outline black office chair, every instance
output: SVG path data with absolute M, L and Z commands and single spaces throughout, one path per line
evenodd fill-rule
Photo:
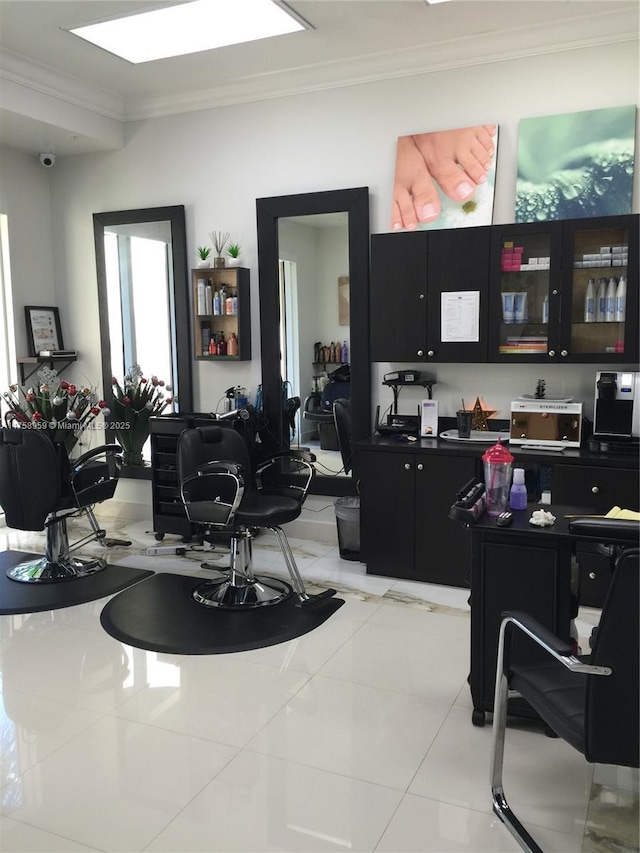
M 541 849 L 513 813 L 505 797 L 502 778 L 508 697 L 519 694 L 529 703 L 552 730 L 585 756 L 587 762 L 619 765 L 637 768 L 639 764 L 640 701 L 639 688 L 639 587 L 640 549 L 629 548 L 622 551 L 617 560 L 590 656 L 578 658 L 572 654 L 572 648 L 526 614 L 519 612 L 504 612 L 499 637 L 493 727 L 493 749 L 490 773 L 494 812 L 502 820 L 524 850 L 530 853 L 542 853 Z M 518 664 L 511 641 L 521 631 L 544 651 L 539 662 Z M 638 523 L 631 541 L 638 543 Z M 607 536 L 605 524 L 598 531 L 603 537 Z
M 44 557 L 20 563 L 6 572 L 11 579 L 30 583 L 65 581 L 96 573 L 107 565 L 102 559 L 84 560 L 72 557 L 71 553 L 94 539 L 100 541 L 106 533 L 97 526 L 93 512 L 94 505 L 112 497 L 116 488 L 121 466 L 122 448 L 117 444 L 100 446 L 73 460 L 69 459 L 64 445 L 53 442 L 38 430 L 29 428 L 2 428 L 0 432 L 0 505 L 4 510 L 7 525 L 12 528 L 31 531 L 46 529 L 46 549 Z M 89 517 L 92 533 L 70 545 L 67 532 L 67 518 L 84 515 Z
M 177 448 L 178 475 L 184 507 L 189 520 L 215 532 L 230 533 L 230 568 L 221 579 L 206 581 L 195 589 L 193 596 L 196 601 L 206 606 L 230 608 L 251 608 L 279 603 L 295 592 L 300 605 L 308 605 L 335 595 L 335 590 L 330 589 L 313 596 L 307 593 L 288 541 L 280 526 L 299 517 L 315 470 L 302 456 L 285 452 L 259 464 L 253 475 L 247 443 L 234 429 L 213 426 L 184 430 L 179 438 Z M 260 528 L 275 532 L 294 587 L 278 579 L 252 573 L 252 538 Z
M 333 414 L 335 427 L 344 470 L 345 474 L 349 474 L 352 469 L 352 457 L 351 436 L 352 432 L 351 423 L 351 404 L 349 399 L 339 398 L 334 401 L 333 408 Z

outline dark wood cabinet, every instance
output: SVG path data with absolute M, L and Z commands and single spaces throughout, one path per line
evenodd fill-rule
M 495 226 L 492 230 L 490 292 L 489 361 L 520 362 L 526 363 L 548 360 L 549 353 L 559 350 L 560 297 L 561 291 L 561 222 Z
M 471 478 L 482 480 L 482 447 L 447 442 L 422 440 L 411 446 L 383 436 L 356 445 L 361 467 L 360 493 L 361 558 L 370 574 L 441 584 L 465 588 L 470 584 L 471 538 L 458 523 L 447 517 L 458 492 Z M 514 467 L 523 467 L 530 472 L 538 494 L 539 479 L 544 471 L 545 488 L 550 488 L 554 504 L 578 507 L 588 512 L 605 514 L 615 505 L 634 510 L 639 510 L 640 480 L 637 457 L 596 454 L 578 450 L 539 454 L 514 447 Z M 601 607 L 609 583 L 612 565 L 607 548 L 587 542 L 576 544 L 580 586 L 580 602 L 586 606 Z M 530 510 L 538 508 L 531 497 Z
M 571 220 L 563 223 L 562 236 L 562 279 L 559 359 L 576 363 L 591 363 L 595 360 L 610 364 L 636 362 L 638 358 L 638 306 L 639 270 L 638 244 L 639 240 L 639 215 L 631 215 L 591 219 Z M 622 276 L 626 281 L 623 311 L 608 312 L 606 319 L 585 321 L 585 299 L 590 278 L 596 286 L 603 279 L 608 282 L 612 277 L 617 285 Z
M 640 507 L 640 477 L 637 469 L 607 468 L 587 465 L 581 466 L 557 464 L 553 469 L 553 500 L 563 504 L 571 504 L 592 509 L 594 513 L 606 513 L 615 506 L 638 511 Z M 612 576 L 613 564 L 616 552 L 614 548 L 579 541 L 575 549 L 579 573 L 579 597 L 582 606 L 602 608 Z
M 552 494 L 554 503 L 567 504 L 592 508 L 594 513 L 606 513 L 615 506 L 638 511 L 640 507 L 640 487 L 638 469 L 595 466 L 587 464 L 578 466 L 559 463 L 553 466 Z
M 508 362 L 621 363 L 638 360 L 638 215 L 630 215 L 518 225 L 497 226 L 492 229 L 491 270 L 491 323 L 489 337 L 489 361 Z M 597 310 L 599 281 L 604 280 L 605 292 L 612 277 L 616 287 L 621 277 L 626 280 L 624 312 L 601 317 Z M 593 312 L 587 311 L 587 299 L 590 287 L 594 295 Z
M 440 362 L 486 361 L 487 355 L 488 299 L 490 236 L 490 227 L 371 235 L 371 356 L 373 361 Z
M 555 634 L 568 642 L 571 618 L 570 581 L 571 542 L 537 536 L 518 536 L 485 527 L 472 529 L 473 540 L 471 610 L 471 670 L 469 678 L 473 707 L 472 722 L 480 727 L 485 721 L 485 712 L 493 710 L 496 667 L 497 645 L 502 612 L 506 610 L 521 610 L 527 612 Z M 518 660 L 532 660 L 540 657 L 541 650 L 525 638 L 520 636 L 513 639 L 519 644 Z M 510 699 L 508 713 L 536 719 L 537 713 L 522 699 Z
M 370 315 L 370 352 L 372 361 L 387 361 L 414 362 L 423 360 L 426 346 L 427 302 L 427 232 L 396 233 L 371 235 Z
M 371 236 L 371 352 L 373 361 L 420 363 L 498 362 L 513 363 L 630 363 L 638 360 L 638 317 L 639 299 L 638 214 L 600 218 L 381 234 Z M 624 313 L 601 321 L 584 314 L 589 282 L 623 277 L 626 283 Z M 458 313 L 456 299 L 463 310 Z
M 427 275 L 428 288 L 427 311 L 426 361 L 447 362 L 482 362 L 487 360 L 487 347 L 489 308 L 489 269 L 491 228 L 487 226 L 429 232 Z
M 384 453 L 363 451 L 359 453 L 361 468 L 360 492 L 361 496 L 361 560 L 366 563 L 368 573 L 421 580 L 415 569 L 414 552 L 414 521 L 416 510 L 415 456 L 409 453 Z
M 361 558 L 367 565 L 367 573 L 460 587 L 469 587 L 471 546 L 469 538 L 460 535 L 459 525 L 448 518 L 453 496 L 448 488 L 443 489 L 443 483 L 454 483 L 453 492 L 476 474 L 476 461 L 472 458 L 391 452 L 363 451 L 361 455 Z

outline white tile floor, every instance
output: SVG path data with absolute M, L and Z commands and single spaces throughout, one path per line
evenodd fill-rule
M 256 651 L 216 656 L 180 656 L 152 653 L 122 645 L 103 632 L 98 618 L 106 600 L 50 612 L 0 617 L 0 661 L 2 676 L 0 807 L 0 850 L 4 853 L 97 851 L 187 853 L 194 851 L 377 851 L 387 853 L 462 851 L 496 853 L 519 850 L 508 831 L 492 816 L 488 780 L 491 727 L 473 728 L 467 678 L 469 663 L 469 616 L 466 591 L 367 576 L 361 564 L 341 560 L 335 543 L 291 538 L 301 572 L 309 583 L 337 585 L 346 603 L 323 626 L 296 640 Z M 513 807 L 547 853 L 637 850 L 637 773 L 589 765 L 570 747 L 527 726 L 515 725 L 508 732 L 505 786 Z M 130 548 L 105 551 L 111 562 L 188 574 L 211 575 L 199 566 L 203 554 L 190 551 L 185 557 L 147 557 L 143 550 L 156 543 L 145 522 L 109 526 L 109 536 L 128 534 L 135 542 Z M 258 570 L 281 574 L 279 552 L 269 536 L 257 539 L 253 558 Z M 0 529 L 0 548 L 42 550 L 42 536 Z M 584 611 L 579 625 L 586 636 L 597 619 L 597 611 Z M 627 836 L 615 829 L 621 815 L 627 815 Z M 591 816 L 595 801 L 610 805 Z

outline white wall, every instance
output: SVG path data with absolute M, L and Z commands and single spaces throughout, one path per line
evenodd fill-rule
M 318 320 L 319 338 L 325 345 L 334 342 L 342 344 L 343 340 L 349 337 L 349 327 L 339 325 L 338 302 L 338 278 L 349 275 L 348 229 L 346 225 L 320 229 L 319 242 L 318 274 L 319 278 L 319 305 Z
M 0 212 L 7 214 L 13 287 L 17 354 L 24 355 L 28 354 L 24 305 L 58 305 L 64 288 L 58 287 L 54 269 L 51 198 L 50 182 L 53 172 L 41 166 L 37 157 L 20 152 L 0 149 Z M 71 334 L 66 323 L 62 323 L 63 338 L 66 346 Z
M 254 391 L 260 380 L 258 292 L 255 199 L 259 197 L 361 186 L 370 187 L 372 232 L 388 231 L 396 137 L 402 134 L 490 122 L 500 124 L 494 223 L 513 221 L 519 118 L 638 103 L 638 43 L 611 46 L 604 45 L 445 71 L 138 122 L 128 126 L 123 150 L 59 158 L 53 169 L 45 170 L 34 157 L 2 151 L 0 195 L 10 208 L 14 280 L 20 283 L 16 299 L 16 320 L 19 331 L 24 325 L 22 305 L 31 303 L 60 305 L 67 344 L 80 350 L 82 372 L 97 381 L 100 376 L 98 315 L 92 219 L 93 212 L 174 204 L 185 204 L 189 250 L 208 241 L 209 230 L 226 229 L 243 248 L 243 263 L 252 270 L 252 363 L 228 364 L 194 363 L 195 409 L 211 410 L 227 388 L 238 383 Z M 471 401 L 478 393 L 503 414 L 513 396 L 530 390 L 538 377 L 561 384 L 584 400 L 591 399 L 595 367 L 538 366 L 533 367 L 444 365 L 434 368 L 442 414 L 453 414 L 461 395 Z M 388 389 L 380 387 L 380 376 L 390 368 L 385 364 L 372 366 L 374 403 L 389 404 Z M 638 183 L 636 179 L 633 210 L 638 212 Z

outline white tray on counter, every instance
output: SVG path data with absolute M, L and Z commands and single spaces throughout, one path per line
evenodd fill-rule
M 444 440 L 467 443 L 495 444 L 499 438 L 504 443 L 508 443 L 509 439 L 509 431 L 502 431 L 498 432 L 474 430 L 471 431 L 470 437 L 466 438 L 459 437 L 457 429 L 450 429 L 439 434 L 439 438 Z

